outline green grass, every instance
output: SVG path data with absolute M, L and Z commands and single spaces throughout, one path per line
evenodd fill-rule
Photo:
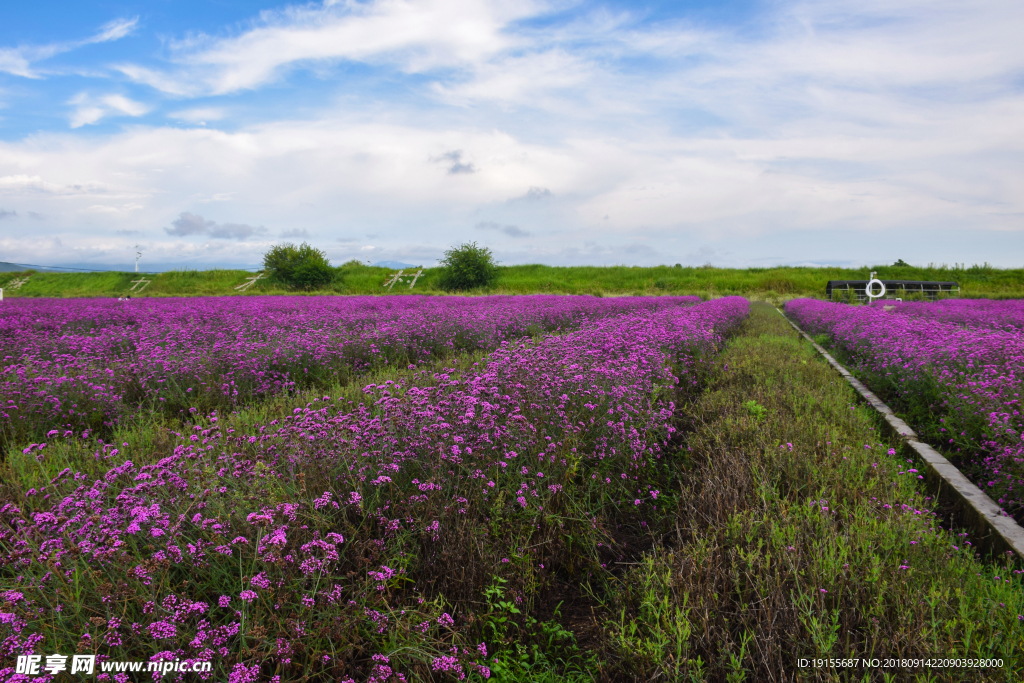
M 708 267 L 667 267 L 592 266 L 564 267 L 523 265 L 499 267 L 499 278 L 493 288 L 472 293 L 528 294 L 533 293 L 609 295 L 695 294 L 708 297 L 736 294 L 775 302 L 801 296 L 824 297 L 825 283 L 831 279 L 866 279 L 872 269 L 883 279 L 952 280 L 960 282 L 963 297 L 1024 297 L 1024 269 L 998 269 L 987 266 L 918 268 L 914 267 L 875 266 L 858 269 L 795 267 L 732 269 Z M 32 273 L 29 282 L 16 291 L 5 291 L 5 297 L 113 297 L 129 293 L 132 281 L 141 277 L 134 273 Z M 239 295 L 235 289 L 254 273 L 231 270 L 178 271 L 142 276 L 152 281 L 141 293 L 132 296 L 192 296 Z M 336 281 L 317 294 L 384 294 L 384 283 L 395 270 L 362 265 L 339 266 Z M 444 294 L 437 286 L 440 269 L 427 268 L 412 293 Z M 262 280 L 241 295 L 272 294 L 302 294 Z M 25 273 L 0 273 L 1 287 Z M 394 285 L 391 295 L 411 293 L 406 282 Z
M 953 280 L 960 282 L 965 295 L 989 296 L 1004 295 L 1024 296 L 1024 270 L 1001 270 L 988 267 L 954 268 L 931 267 L 926 268 L 876 266 L 860 269 L 793 267 L 730 269 L 708 267 L 692 267 L 678 268 L 665 266 L 649 267 L 555 267 L 539 265 L 503 267 L 496 287 L 498 291 L 513 293 L 546 292 L 584 294 L 590 293 L 697 294 L 708 296 L 741 295 L 756 298 L 785 299 L 801 296 L 823 297 L 828 279 L 866 279 L 872 270 L 878 271 L 878 277 L 892 279 Z

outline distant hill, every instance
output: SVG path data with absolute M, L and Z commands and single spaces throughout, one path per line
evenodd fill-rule
M 59 272 L 54 270 L 40 267 L 31 268 L 27 266 L 14 264 L 7 262 L 0 262 L 0 272 L 21 272 L 29 270 L 35 270 L 38 272 Z
M 30 270 L 40 273 L 72 273 L 76 272 L 99 273 L 111 272 L 130 273 L 134 272 L 131 266 L 126 266 L 122 264 L 87 263 L 78 265 L 54 266 L 43 266 L 27 264 L 18 264 L 0 261 L 0 272 L 21 272 Z M 152 274 L 156 272 L 161 272 L 165 269 L 152 270 L 147 269 L 139 272 L 146 274 Z

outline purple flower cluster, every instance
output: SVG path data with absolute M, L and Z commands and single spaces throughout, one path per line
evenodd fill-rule
M 640 510 L 657 503 L 657 491 L 643 485 L 672 432 L 673 390 L 696 383 L 698 366 L 721 346 L 725 334 L 747 316 L 748 301 L 733 296 L 689 307 L 668 299 L 651 305 L 625 302 L 568 316 L 560 334 L 508 340 L 493 334 L 494 351 L 466 372 L 411 370 L 403 380 L 365 387 L 370 403 L 344 403 L 325 397 L 268 424 L 212 419 L 176 434 L 171 453 L 136 464 L 105 445 L 88 474 L 65 469 L 37 494 L 0 506 L 0 564 L 18 598 L 0 631 L 0 658 L 41 647 L 59 650 L 60 642 L 42 642 L 37 630 L 60 640 L 46 609 L 75 580 L 77 606 L 63 627 L 75 635 L 90 627 L 85 616 L 116 608 L 136 648 L 155 644 L 181 658 L 224 658 L 246 623 L 283 623 L 279 632 L 265 634 L 274 649 L 266 657 L 290 658 L 289 640 L 332 630 L 340 623 L 363 623 L 360 633 L 384 647 L 399 631 L 434 641 L 454 637 L 455 621 L 439 604 L 429 608 L 406 588 L 417 579 L 406 552 L 413 542 L 426 557 L 442 538 L 474 516 L 502 515 L 507 524 L 536 529 L 544 515 L 558 514 L 568 493 L 586 485 L 610 505 Z M 543 571 L 544 564 L 515 546 L 498 548 L 512 572 Z M 484 671 L 474 649 L 437 659 L 439 670 Z M 235 665 L 233 680 L 249 680 L 259 669 L 252 662 Z M 396 663 L 375 659 L 373 678 L 388 680 Z M 353 563 L 360 552 L 376 559 L 371 565 Z M 185 584 L 168 584 L 170 576 L 187 577 Z
M 959 301 L 863 307 L 803 299 L 787 302 L 785 312 L 809 333 L 826 333 L 847 356 L 852 370 L 865 378 L 871 387 L 895 403 L 925 437 L 955 455 L 962 470 L 1011 514 L 1019 519 L 1024 517 L 1024 420 L 1021 414 L 1021 394 L 1024 377 L 1024 338 L 1018 325 L 1023 307 L 1017 302 Z
M 503 341 L 539 333 L 574 329 L 593 320 L 637 310 L 657 310 L 698 303 L 699 297 L 625 298 L 542 296 L 445 297 L 285 297 L 154 299 L 123 302 L 109 300 L 15 299 L 0 308 L 0 439 L 9 443 L 36 438 L 55 428 L 61 435 L 100 429 L 140 406 L 174 414 L 193 407 L 203 410 L 236 405 L 267 395 L 341 381 L 374 368 L 419 363 L 461 351 L 493 349 Z
M 1024 332 L 1024 300 L 948 299 L 932 302 L 886 302 L 886 307 L 899 313 L 911 316 L 952 323 L 962 326 L 1001 330 L 1012 332 Z

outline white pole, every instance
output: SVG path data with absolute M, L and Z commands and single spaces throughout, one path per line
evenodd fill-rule
M 876 273 L 871 271 L 869 283 L 866 286 L 865 291 L 868 301 L 868 305 L 872 304 L 874 299 L 884 297 L 886 293 L 886 287 L 880 280 L 876 279 Z M 873 286 L 877 284 L 879 289 L 877 290 Z M 873 292 L 878 291 L 877 295 Z

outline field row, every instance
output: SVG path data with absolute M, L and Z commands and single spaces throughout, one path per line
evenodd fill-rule
M 113 300 L 23 300 L 6 303 L 0 311 L 0 395 L 4 395 L 0 446 L 45 439 L 48 432 L 106 432 L 121 418 L 142 409 L 176 417 L 189 410 L 229 409 L 268 396 L 339 383 L 377 368 L 436 362 L 456 353 L 494 349 L 504 342 L 543 333 L 560 333 L 608 317 L 641 310 L 662 310 L 697 304 L 698 297 L 614 298 L 535 296 L 521 297 L 449 298 L 417 297 L 393 298 L 288 297 Z
M 959 299 L 949 299 L 930 302 L 885 302 L 884 310 L 891 310 L 900 314 L 924 319 L 951 323 L 962 326 L 991 329 L 1017 333 L 1024 332 L 1024 299 L 997 300 Z
M 174 437 L 160 453 L 130 453 L 110 443 L 68 468 L 69 448 L 60 442 L 15 455 L 24 501 L 3 506 L 0 566 L 17 581 L 11 635 L 2 644 L 4 657 L 41 646 L 48 651 L 80 650 L 82 634 L 114 659 L 146 659 L 158 650 L 180 659 L 237 661 L 236 677 L 271 665 L 279 673 L 326 675 L 374 653 L 371 675 L 383 681 L 395 637 L 414 643 L 416 654 L 401 667 L 463 674 L 489 672 L 486 641 L 465 646 L 467 633 L 486 640 L 487 628 L 455 628 L 454 608 L 488 593 L 518 606 L 560 559 L 585 572 L 622 558 L 601 522 L 607 508 L 622 508 L 638 520 L 659 503 L 659 491 L 649 485 L 671 431 L 672 397 L 679 384 L 693 385 L 701 362 L 721 346 L 724 334 L 743 320 L 749 304 L 738 297 L 695 306 L 614 304 L 620 314 L 598 316 L 579 330 L 503 344 L 463 373 L 411 371 L 400 381 L 368 386 L 371 403 L 338 405 L 328 396 L 269 424 L 243 423 L 235 416 L 212 415 Z M 566 496 L 562 490 L 582 486 L 587 496 Z
M 1024 418 L 1021 413 L 1021 393 L 1024 388 L 1024 337 L 1021 333 L 1024 309 L 1019 302 L 944 302 L 890 306 L 856 307 L 810 300 L 797 300 L 786 303 L 786 313 L 809 333 L 824 335 L 823 340 L 840 353 L 845 364 L 894 407 L 923 438 L 951 455 L 956 465 L 1018 521 L 1024 521 Z

